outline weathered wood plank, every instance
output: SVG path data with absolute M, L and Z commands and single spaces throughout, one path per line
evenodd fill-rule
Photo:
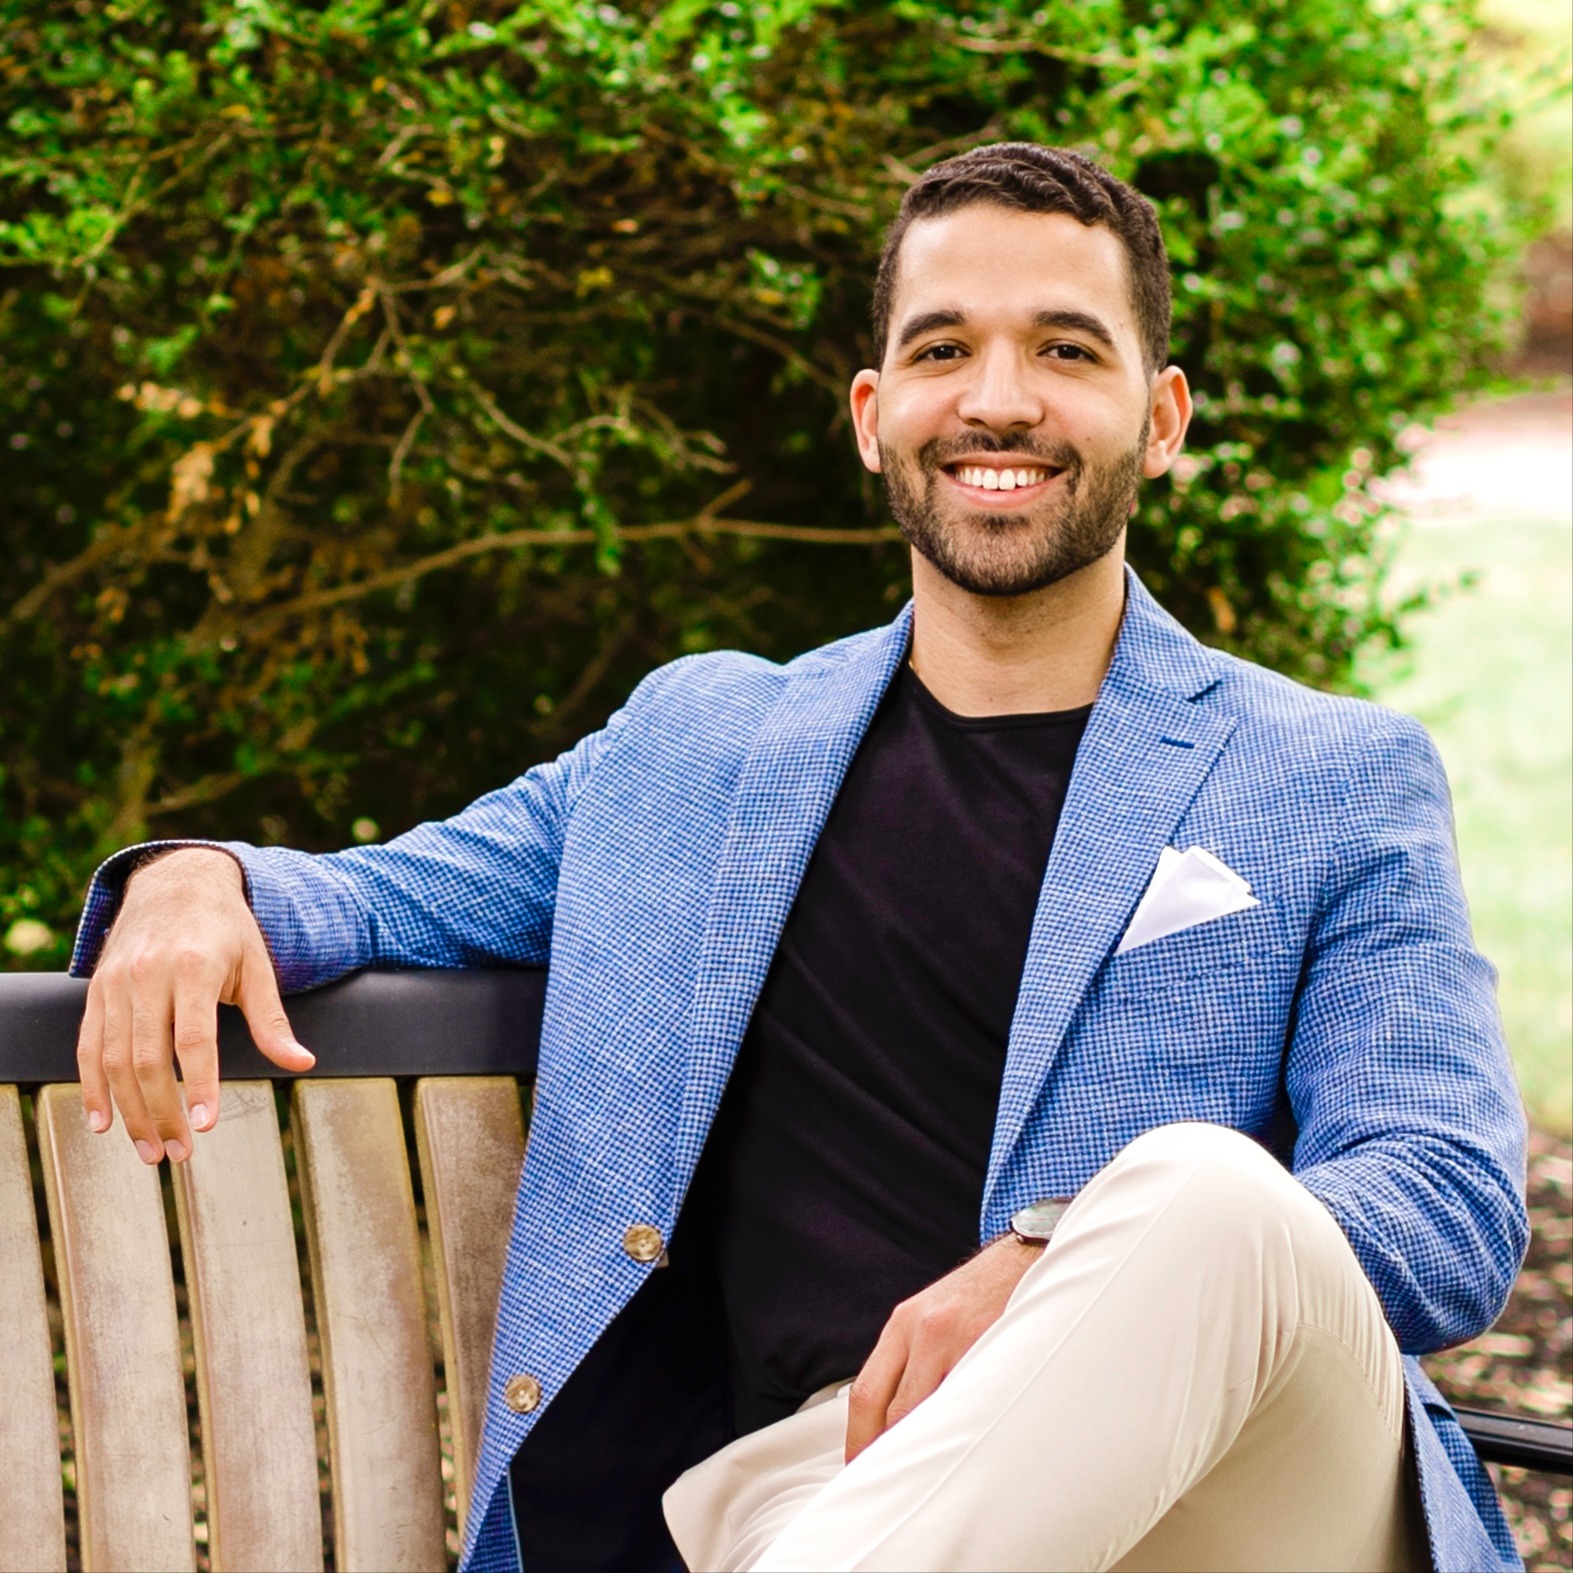
M 218 1126 L 196 1139 L 191 1160 L 174 1168 L 175 1193 L 195 1350 L 211 1559 L 214 1573 L 268 1568 L 279 1573 L 315 1573 L 323 1567 L 321 1509 L 302 1290 L 273 1088 L 268 1082 L 225 1082 Z
M 344 1573 L 403 1573 L 407 1570 L 441 1570 L 446 1566 L 433 1360 L 427 1325 L 415 1211 L 397 1095 L 391 1080 L 299 1080 L 292 1097 L 327 1408 L 335 1525 L 336 1566 Z
M 142 1164 L 119 1122 L 108 1135 L 94 1136 L 86 1127 L 78 1085 L 60 1083 L 40 1089 L 35 1108 L 64 1324 L 74 1441 L 82 1563 L 85 1573 L 118 1568 L 154 1573 L 195 1568 L 187 1416 L 173 1281 L 158 1170 Z
M 66 1567 L 62 1489 L 51 1346 L 34 1201 L 18 1093 L 14 1086 L 0 1086 L 0 1289 L 0 1489 L 0 1573 L 53 1573 Z
M 415 1088 L 415 1125 L 428 1229 L 435 1259 L 449 1419 L 453 1438 L 459 1530 L 462 1537 L 485 1408 L 491 1346 L 525 1138 L 518 1084 L 510 1077 L 476 1078 L 424 1078 Z

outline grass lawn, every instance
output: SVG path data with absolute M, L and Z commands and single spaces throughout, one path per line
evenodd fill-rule
M 1394 585 L 1447 582 L 1466 570 L 1480 574 L 1477 583 L 1411 619 L 1412 649 L 1372 665 L 1365 673 L 1379 699 L 1418 718 L 1429 728 L 1445 760 L 1454 795 L 1461 861 L 1479 946 L 1500 971 L 1500 1005 L 1529 1113 L 1539 1128 L 1566 1136 L 1573 1127 L 1573 534 L 1565 523 L 1476 519 L 1414 523 L 1400 555 Z

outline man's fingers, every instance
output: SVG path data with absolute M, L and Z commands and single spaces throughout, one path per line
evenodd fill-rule
M 90 1128 L 97 1132 L 108 1131 L 113 1119 L 113 1105 L 103 1061 L 104 1015 L 102 986 L 96 979 L 89 989 L 83 1020 L 78 1033 L 77 1058 L 84 1113 Z
M 271 963 L 260 940 L 242 963 L 236 997 L 257 1047 L 276 1064 L 288 1071 L 308 1071 L 315 1063 L 314 1055 L 296 1040 L 281 1001 Z
M 895 1426 L 938 1389 L 954 1363 L 951 1346 L 919 1336 L 913 1340 L 896 1390 L 889 1403 L 885 1418 L 885 1430 Z
M 848 1464 L 887 1428 L 887 1411 L 897 1390 L 908 1356 L 906 1340 L 888 1323 L 879 1341 L 852 1385 L 849 1394 L 845 1457 Z
M 135 994 L 132 1007 L 131 1064 L 151 1128 L 136 1130 L 124 1108 L 128 1126 L 144 1159 L 149 1158 L 142 1142 L 157 1149 L 151 1162 L 167 1153 L 174 1161 L 181 1161 L 189 1154 L 191 1138 L 174 1073 L 172 1037 L 173 1002 L 167 985 L 158 988 L 150 979 Z
M 161 1155 L 161 1146 L 154 1145 L 156 1137 L 133 1066 L 132 998 L 129 989 L 106 986 L 103 998 L 103 1037 L 102 1064 L 113 1099 L 128 1132 L 145 1162 L 157 1162 Z
M 199 1133 L 210 1129 L 217 1119 L 219 1103 L 219 1070 L 217 1036 L 217 1009 L 221 978 L 207 967 L 193 966 L 177 979 L 174 1007 L 174 1048 L 179 1061 L 184 1088 L 187 1115 L 192 1129 Z

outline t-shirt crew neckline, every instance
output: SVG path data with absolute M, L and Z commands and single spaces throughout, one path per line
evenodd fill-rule
M 1063 711 L 1019 713 L 973 717 L 960 715 L 948 709 L 931 693 L 909 661 L 902 667 L 902 680 L 909 684 L 914 695 L 929 715 L 955 730 L 976 732 L 1059 726 L 1086 722 L 1094 705 L 1088 704 Z

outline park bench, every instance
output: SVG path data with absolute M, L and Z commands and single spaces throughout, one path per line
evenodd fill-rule
M 0 1572 L 66 1567 L 65 1511 L 54 1372 L 57 1323 L 69 1386 L 75 1505 L 83 1569 L 192 1569 L 195 1565 L 193 1476 L 178 1296 L 189 1310 L 208 1557 L 214 1570 L 321 1569 L 329 1547 L 337 1570 L 441 1569 L 451 1564 L 480 1435 L 493 1321 L 526 1127 L 520 1087 L 534 1073 L 545 973 L 520 971 L 365 973 L 290 1000 L 291 1023 L 319 1060 L 311 1076 L 291 1079 L 256 1052 L 237 1011 L 221 1011 L 222 1117 L 183 1166 L 144 1167 L 119 1126 L 108 1138 L 89 1135 L 82 1114 L 73 1053 L 86 983 L 53 974 L 0 974 L 0 1470 Z M 1573 1473 L 1573 1427 L 1464 1411 L 1465 1430 L 1484 1459 Z M 307 1311 L 319 1350 L 332 1528 L 325 1538 Z M 446 1521 L 440 1425 L 448 1429 L 457 1524 Z M 434 1351 L 422 1254 L 422 1217 L 441 1339 Z M 294 1164 L 306 1247 L 304 1276 L 288 1175 Z M 46 1200 L 42 1219 L 34 1197 L 39 1171 Z M 177 1224 L 167 1230 L 166 1186 Z

